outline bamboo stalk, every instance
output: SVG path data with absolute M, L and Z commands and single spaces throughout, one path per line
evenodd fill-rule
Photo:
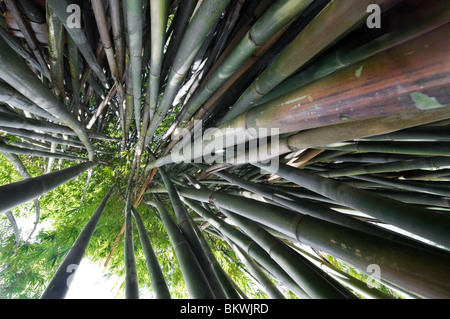
M 151 33 L 151 58 L 149 76 L 149 85 L 147 94 L 149 95 L 150 107 L 149 114 L 151 120 L 156 109 L 158 96 L 160 85 L 160 78 L 162 65 L 165 40 L 165 35 L 168 16 L 168 8 L 169 2 L 166 0 L 158 1 L 160 0 L 150 0 L 150 17 L 151 25 L 150 29 Z
M 352 298 L 350 293 L 338 284 L 330 281 L 330 278 L 328 278 L 305 259 L 301 257 L 275 237 L 270 234 L 261 227 L 251 221 L 222 208 L 221 211 L 242 229 L 270 254 L 271 257 L 280 264 L 293 279 L 314 299 L 335 299 Z
M 131 188 L 131 184 L 129 181 L 129 186 L 127 190 L 125 209 L 124 251 L 125 273 L 125 299 L 139 299 L 138 275 L 137 274 L 135 255 L 134 245 L 133 230 L 130 193 Z
M 325 146 L 324 148 L 332 150 L 343 150 L 353 152 L 371 152 L 378 153 L 401 154 L 413 155 L 430 156 L 450 156 L 450 146 L 445 142 L 374 142 L 356 141 L 358 142 L 353 142 L 343 143 Z
M 198 262 L 191 247 L 184 237 L 182 232 L 177 226 L 169 213 L 161 202 L 154 201 L 156 202 L 146 202 L 157 208 L 160 214 L 161 220 L 168 235 L 178 260 L 186 285 L 189 295 L 192 298 L 210 299 L 214 298 L 214 294 L 210 287 L 201 267 Z
M 194 226 L 190 221 L 188 214 L 177 192 L 177 191 L 169 177 L 163 168 L 159 168 L 159 172 L 167 189 L 177 220 L 177 224 L 183 232 L 183 234 L 190 246 L 201 267 L 216 298 L 221 299 L 227 298 L 225 292 L 208 258 L 199 238 L 194 230 Z
M 211 249 L 205 239 L 199 228 L 195 223 L 190 215 L 188 215 L 188 219 L 201 244 L 202 248 L 205 252 L 207 258 L 219 282 L 224 293 L 222 294 L 215 291 L 214 292 L 215 295 L 223 299 L 225 297 L 229 299 L 240 299 L 240 296 L 233 285 L 231 279 L 223 269 L 217 260 Z
M 134 207 L 132 207 L 132 211 L 136 224 L 139 234 L 140 241 L 145 255 L 147 268 L 148 270 L 153 289 L 155 294 L 155 298 L 160 299 L 170 299 L 171 296 L 159 264 L 157 258 L 153 249 L 149 238 L 141 217 Z
M 405 230 L 423 237 L 447 247 L 450 247 L 448 232 L 450 225 L 447 217 L 438 214 L 430 210 L 396 201 L 365 190 L 354 188 L 337 181 L 325 178 L 281 164 L 276 171 L 263 164 L 258 163 L 253 165 L 261 168 L 270 170 L 277 175 L 342 204 L 349 207 L 367 214 Z
M 88 159 L 76 156 L 68 155 L 63 153 L 49 152 L 31 149 L 30 148 L 18 147 L 6 144 L 3 138 L 0 137 L 0 151 L 8 153 L 30 156 L 53 158 L 63 159 L 75 161 L 87 161 Z M 30 145 L 27 146 L 30 147 Z
M 436 157 L 418 158 L 402 161 L 398 161 L 390 163 L 367 165 L 354 166 L 346 168 L 331 170 L 319 173 L 320 176 L 327 177 L 331 177 L 352 176 L 366 174 L 372 174 L 390 172 L 398 172 L 416 169 L 437 169 L 439 170 L 445 168 L 450 167 L 450 158 L 445 156 L 434 156 Z
M 98 165 L 96 162 L 86 162 L 81 164 L 59 171 L 18 182 L 6 185 L 0 187 L 0 213 L 11 209 L 30 200 L 37 198 L 43 194 L 48 192 L 80 175 L 85 171 Z
M 0 152 L 14 167 L 19 174 L 24 180 L 30 178 L 31 178 L 31 176 L 22 162 L 18 156 L 14 154 Z M 40 218 L 40 207 L 39 200 L 35 199 L 34 202 L 36 213 L 36 217 L 34 223 L 33 228 L 30 232 L 27 239 L 24 241 L 27 242 L 29 240 L 35 231 Z
M 256 278 L 265 291 L 271 298 L 276 299 L 285 299 L 284 295 L 280 292 L 276 286 L 270 279 L 253 259 L 241 248 L 234 243 L 228 240 L 229 244 L 233 249 L 240 259 L 247 267 L 250 271 Z
M 222 192 L 206 192 L 194 189 L 180 189 L 180 193 L 184 196 L 207 202 L 213 202 L 217 206 L 272 228 L 295 240 L 307 245 L 327 252 L 350 263 L 365 273 L 369 264 L 378 264 L 382 270 L 380 277 L 401 287 L 416 292 L 424 297 L 431 298 L 442 297 L 449 294 L 446 286 L 449 282 L 447 264 L 448 255 L 438 254 L 376 236 L 324 221 L 319 219 L 280 208 L 275 208 L 279 213 L 274 213 L 269 209 L 270 205 L 244 198 L 228 195 Z
M 310 298 L 306 292 L 296 283 L 293 280 L 269 255 L 267 252 L 249 237 L 240 231 L 225 222 L 200 205 L 190 199 L 185 198 L 185 202 L 197 213 L 212 225 L 235 243 L 265 268 L 274 275 L 293 292 L 300 298 L 306 299 Z
M 228 181 L 232 184 L 243 188 L 260 195 L 274 203 L 282 206 L 302 214 L 306 214 L 319 219 L 377 236 L 385 238 L 425 249 L 431 249 L 430 245 L 425 245 L 420 242 L 373 225 L 340 213 L 319 203 L 315 203 L 309 200 L 302 200 L 284 191 L 279 188 L 276 190 L 265 185 L 252 182 L 240 177 L 224 172 L 214 172 L 214 174 Z
M 448 85 L 442 80 L 449 71 L 450 66 L 442 50 L 442 38 L 448 31 L 449 26 L 445 26 L 425 35 L 363 61 L 360 65 L 351 66 L 293 92 L 246 111 L 228 123 L 223 124 L 220 128 L 232 128 L 237 129 L 278 127 L 281 134 L 329 125 L 389 115 L 399 114 L 443 107 L 450 103 L 448 95 L 441 88 Z M 423 59 L 432 51 L 433 58 L 429 57 L 430 64 L 425 65 Z M 415 49 L 419 54 L 413 58 L 405 55 Z M 424 81 L 418 79 L 426 74 L 433 75 Z M 377 96 L 377 98 L 367 99 L 365 94 Z M 415 86 L 416 81 L 421 81 L 422 87 Z M 401 90 L 396 86 L 400 82 Z M 361 77 L 358 70 L 362 70 Z M 402 64 L 401 68 L 395 67 Z M 430 46 L 425 49 L 426 44 Z M 353 107 L 358 104 L 358 108 Z
M 61 101 L 57 100 L 45 86 L 32 72 L 14 52 L 10 50 L 4 41 L 0 38 L 0 76 L 18 91 L 29 98 L 33 102 L 59 119 L 63 123 L 70 127 L 77 135 L 86 147 L 88 151 L 90 160 L 94 160 L 94 153 L 92 145 L 84 129 L 68 111 Z
M 16 108 L 23 110 L 50 120 L 57 122 L 58 120 L 56 117 L 49 113 L 44 110 L 31 101 L 16 90 L 10 86 L 5 83 L 0 83 L 0 101 L 8 104 Z
M 288 93 L 293 90 L 319 79 L 348 66 L 359 62 L 376 54 L 406 42 L 407 41 L 427 33 L 449 22 L 449 13 L 450 7 L 446 4 L 445 8 L 440 2 L 432 2 L 428 6 L 419 6 L 407 14 L 399 24 L 403 22 L 406 26 L 396 29 L 377 38 L 364 45 L 356 47 L 353 43 L 333 51 L 313 66 L 285 81 L 256 102 L 254 106 L 259 105 Z
M 49 36 L 49 51 L 50 73 L 53 86 L 53 90 L 55 94 L 60 100 L 64 100 L 65 96 L 64 83 L 64 67 L 63 52 L 64 34 L 64 30 L 63 26 L 61 22 L 56 15 L 54 15 L 50 7 L 47 5 L 46 9 L 47 11 L 47 28 Z
M 280 138 L 277 144 L 268 143 L 258 147 L 250 148 L 241 154 L 228 155 L 223 166 L 220 162 L 215 167 L 248 163 L 255 159 L 263 162 L 284 154 L 310 148 L 322 148 L 326 147 L 330 148 L 330 144 L 382 134 L 429 123 L 448 118 L 450 115 L 448 106 L 442 108 L 429 110 L 412 112 L 405 114 L 392 115 L 363 120 L 320 127 L 307 130 L 285 137 Z M 206 155 L 210 155 L 210 151 L 203 147 L 209 143 L 199 139 L 180 149 L 175 148 L 172 153 L 161 157 L 149 164 L 149 168 L 156 167 L 179 161 L 195 161 Z M 235 134 L 242 133 L 244 137 L 251 139 L 255 137 L 243 131 L 231 131 Z M 234 146 L 225 142 L 229 141 L 236 141 L 233 139 L 229 139 L 224 135 L 224 147 Z
M 73 40 L 77 45 L 81 53 L 92 70 L 100 80 L 105 88 L 109 87 L 106 77 L 101 68 L 94 53 L 91 48 L 89 44 L 85 34 L 81 28 L 71 27 L 66 23 L 70 20 L 70 16 L 71 10 L 67 11 L 68 5 L 67 0 L 47 0 L 48 4 L 53 11 L 56 16 L 60 19 L 64 26 L 67 32 Z
M 37 41 L 29 27 L 24 20 L 21 15 L 20 10 L 15 2 L 11 0 L 5 0 L 6 6 L 13 16 L 21 31 L 24 36 L 27 43 L 33 52 L 37 59 L 43 71 L 47 78 L 50 78 L 49 68 L 48 67 L 43 54 L 37 42 Z
M 84 255 L 92 236 L 103 213 L 105 207 L 109 199 L 115 190 L 113 186 L 103 199 L 94 213 L 79 235 L 69 252 L 49 283 L 41 298 L 42 299 L 64 299 L 69 289 L 69 277 L 73 276 L 72 271 L 74 270 L 73 266 L 78 267 Z
M 123 78 L 124 72 L 124 62 L 125 56 L 123 40 L 121 20 L 121 16 L 120 5 L 119 0 L 109 0 L 109 5 L 111 21 L 113 35 L 115 47 L 116 57 L 116 62 L 119 82 L 121 82 Z
M 171 70 L 168 78 L 166 87 L 161 100 L 157 107 L 156 111 L 147 131 L 145 146 L 150 142 L 155 131 L 166 115 L 171 107 L 174 100 L 196 56 L 208 34 L 216 24 L 217 20 L 228 5 L 230 0 L 206 0 L 201 2 L 197 10 L 190 21 L 178 50 Z
M 312 1 L 308 0 L 297 1 L 287 0 L 276 2 L 269 7 L 261 17 L 257 21 L 229 55 L 225 59 L 208 79 L 199 92 L 188 104 L 186 108 L 186 114 L 180 122 L 183 126 L 185 120 L 193 116 L 194 114 L 211 95 L 243 64 L 247 61 L 254 52 L 262 46 L 274 35 L 288 23 L 305 9 Z
M 133 84 L 133 97 L 134 113 L 137 131 L 139 136 L 141 131 L 141 74 L 142 36 L 143 32 L 142 17 L 142 0 L 136 0 L 132 1 L 123 1 L 123 8 L 127 29 L 127 36 L 130 60 L 129 60 L 131 72 L 131 80 Z
M 366 14 L 368 5 L 372 3 L 378 4 L 385 10 L 392 5 L 392 2 L 380 0 L 378 1 L 364 1 L 330 2 L 305 28 L 280 55 L 246 90 L 232 107 L 230 111 L 221 119 L 220 124 L 223 124 L 249 109 L 253 103 L 266 94 L 277 85 L 297 70 L 317 54 L 326 48 L 338 38 L 344 34 L 363 19 Z M 303 52 L 300 57 L 298 51 Z M 339 20 L 338 24 L 332 23 Z M 308 48 L 306 53 L 304 47 Z M 329 28 L 330 24 L 334 27 Z

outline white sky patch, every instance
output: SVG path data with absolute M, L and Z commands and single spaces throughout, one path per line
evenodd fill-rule
M 85 257 L 81 262 L 77 270 L 69 290 L 66 296 L 66 299 L 114 299 L 116 294 L 116 288 L 114 287 L 116 282 L 121 279 L 115 277 L 107 278 L 104 275 L 102 267 L 90 261 Z

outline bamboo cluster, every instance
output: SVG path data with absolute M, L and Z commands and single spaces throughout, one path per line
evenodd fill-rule
M 190 298 L 240 299 L 248 297 L 215 256 L 220 252 L 210 243 L 216 241 L 227 245 L 260 289 L 270 298 L 375 298 L 424 298 L 450 298 L 450 133 L 450 40 L 450 3 L 444 1 L 336 0 L 165 0 L 19 1 L 5 0 L 1 3 L 0 50 L 0 153 L 12 163 L 24 180 L 0 187 L 0 212 L 6 215 L 16 234 L 16 247 L 20 247 L 20 232 L 11 210 L 33 199 L 39 223 L 39 196 L 89 171 L 88 183 L 96 167 L 111 166 L 119 177 L 112 183 L 121 191 L 125 218 L 107 262 L 124 236 L 125 298 L 139 298 L 140 290 L 135 250 L 142 248 L 155 298 L 171 298 L 171 289 L 161 268 L 140 207 L 147 204 L 162 224 L 173 247 Z M 42 298 L 64 298 L 67 265 L 80 262 L 111 192 L 104 199 L 50 283 Z M 48 158 L 47 174 L 32 178 L 22 161 L 28 157 Z M 330 263 L 332 257 L 376 281 L 384 290 L 373 288 Z M 373 16 L 366 10 L 371 3 L 381 7 L 382 27 L 373 29 L 366 22 Z M 54 170 L 54 159 L 72 162 L 71 168 Z M 259 132 L 277 131 L 262 141 Z M 134 247 L 134 236 L 139 236 L 141 247 Z M 370 271 L 374 265 L 381 271 L 374 277 Z

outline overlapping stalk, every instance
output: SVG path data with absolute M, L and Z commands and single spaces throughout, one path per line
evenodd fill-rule
M 171 107 L 174 100 L 194 60 L 196 55 L 200 49 L 203 42 L 208 34 L 216 24 L 217 21 L 228 4 L 230 0 L 204 0 L 200 5 L 191 19 L 179 47 L 171 70 L 168 76 L 167 84 L 161 99 L 156 109 L 154 116 L 151 121 L 146 136 L 145 146 L 149 144 L 157 128 L 164 118 Z
M 157 299 L 170 299 L 171 297 L 170 292 L 159 264 L 155 253 L 153 249 L 148 235 L 141 217 L 134 207 L 132 207 L 132 211 L 136 224 L 139 234 L 140 241 L 141 243 L 146 260 L 146 263 L 156 300 Z
M 429 252 L 409 245 L 403 244 L 384 238 L 372 235 L 295 212 L 246 198 L 229 195 L 223 192 L 216 192 L 184 188 L 179 188 L 180 192 L 183 196 L 205 202 L 213 202 L 216 206 L 272 228 L 295 240 L 305 244 L 325 251 L 348 262 L 363 271 L 367 271 L 367 267 L 372 263 L 378 264 L 382 270 L 382 278 L 408 290 L 411 290 L 425 297 L 447 296 L 448 292 L 445 286 L 448 281 L 447 259 L 448 255 Z

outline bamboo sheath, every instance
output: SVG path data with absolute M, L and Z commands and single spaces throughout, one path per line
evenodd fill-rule
M 64 299 L 69 289 L 72 280 L 88 246 L 90 240 L 102 215 L 108 201 L 115 190 L 113 186 L 103 199 L 94 213 L 77 238 L 74 244 L 54 275 L 40 299 Z

